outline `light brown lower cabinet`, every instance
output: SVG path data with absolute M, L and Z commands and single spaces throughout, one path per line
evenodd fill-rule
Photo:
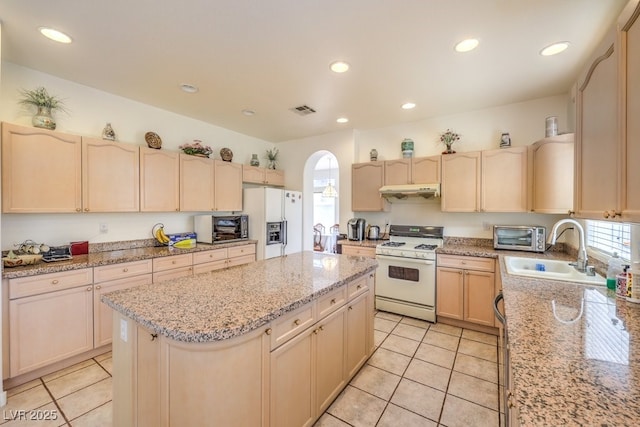
M 495 327 L 495 318 L 492 305 L 495 294 L 495 260 L 491 258 L 474 257 L 447 255 L 438 255 L 437 260 L 436 301 L 436 315 L 491 327 Z
M 355 255 L 360 256 L 375 257 L 375 247 L 371 247 L 361 246 L 342 244 L 342 255 Z
M 117 339 L 113 342 L 114 376 L 113 425 L 127 426 L 221 425 L 282 426 L 310 426 L 319 418 L 371 354 L 373 338 L 373 306 L 369 297 L 373 290 L 374 278 L 372 274 L 360 278 L 247 334 L 223 341 L 204 343 L 178 342 L 163 336 L 156 335 L 117 312 L 113 316 L 114 328 L 127 330 L 127 340 Z

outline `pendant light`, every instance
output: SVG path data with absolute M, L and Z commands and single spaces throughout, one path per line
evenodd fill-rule
M 338 194 L 336 189 L 333 185 L 330 179 L 329 181 L 322 193 L 322 197 L 327 198 L 337 198 Z M 332 170 L 331 168 L 332 164 L 331 159 L 332 161 L 332 157 L 329 157 L 329 166 L 330 176 Z

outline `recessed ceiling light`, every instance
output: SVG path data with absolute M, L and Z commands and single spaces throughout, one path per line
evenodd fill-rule
M 199 89 L 195 86 L 190 84 L 182 83 L 184 84 L 180 84 L 180 89 L 185 92 L 188 93 L 194 93 L 198 92 Z
M 71 37 L 64 33 L 60 31 L 51 28 L 45 27 L 40 27 L 39 30 L 41 34 L 50 39 L 54 41 L 67 44 L 72 42 Z
M 348 63 L 341 61 L 337 61 L 330 64 L 330 69 L 334 72 L 338 73 L 342 73 L 346 72 L 349 68 L 350 67 Z
M 415 108 L 416 104 L 411 102 L 407 102 L 407 103 L 402 104 L 401 108 L 407 110 Z
M 568 48 L 570 44 L 569 42 L 563 41 L 564 42 L 560 42 L 554 43 L 544 48 L 540 51 L 540 55 L 545 56 L 550 56 L 555 55 L 562 52 Z
M 243 115 L 248 116 L 252 116 L 256 114 L 256 112 L 252 110 L 248 109 L 244 109 L 241 111 Z
M 472 39 L 467 39 L 460 42 L 456 44 L 455 49 L 458 52 L 465 53 L 463 52 L 468 52 L 474 49 L 479 45 L 479 41 L 476 39 L 470 38 Z
M 337 119 L 337 123 L 342 123 L 340 124 L 346 123 L 350 120 L 349 119 L 345 117 L 341 117 Z

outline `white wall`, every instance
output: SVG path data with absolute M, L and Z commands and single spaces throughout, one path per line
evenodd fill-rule
M 274 145 L 268 142 L 137 102 L 3 61 L 1 65 L 0 96 L 0 120 L 30 126 L 32 113 L 18 106 L 19 90 L 45 86 L 50 93 L 63 97 L 70 114 L 59 113 L 55 115 L 58 131 L 88 136 L 100 137 L 106 122 L 111 122 L 119 141 L 146 146 L 143 135 L 149 131 L 155 132 L 163 139 L 162 149 L 178 151 L 178 146 L 197 138 L 213 148 L 215 158 L 220 158 L 219 152 L 222 147 L 229 147 L 234 153 L 233 161 L 248 164 L 252 153 L 257 153 L 262 160 L 266 149 Z M 145 213 L 115 214 L 82 213 L 78 214 L 51 214 L 47 215 L 31 214 L 2 214 L 2 249 L 10 249 L 14 244 L 30 239 L 54 245 L 64 244 L 76 240 L 88 240 L 92 243 L 147 238 L 151 238 L 151 228 L 157 222 L 163 222 L 168 232 L 193 231 L 192 213 L 172 213 L 150 214 Z M 98 227 L 102 223 L 108 224 L 109 232 L 101 234 Z M 55 180 L 45 183 L 34 183 L 34 185 L 56 185 Z
M 369 151 L 375 147 L 379 153 L 378 161 L 402 158 L 400 143 L 405 138 L 414 139 L 416 157 L 440 154 L 445 147 L 439 142 L 439 134 L 449 128 L 461 134 L 461 139 L 453 147 L 458 151 L 471 151 L 498 148 L 502 132 L 510 132 L 513 146 L 529 145 L 545 136 L 545 117 L 552 115 L 558 116 L 560 132 L 573 130 L 574 122 L 567 116 L 572 100 L 568 94 L 499 107 L 440 117 L 371 130 L 347 131 L 278 143 L 286 170 L 287 188 L 302 189 L 302 183 L 311 179 L 312 170 L 305 164 L 310 156 L 323 150 L 331 151 L 338 158 L 340 177 L 340 216 L 341 232 L 346 232 L 346 223 L 349 218 L 356 216 L 365 218 L 369 224 L 384 226 L 386 222 L 402 224 L 439 225 L 445 226 L 445 235 L 492 238 L 491 226 L 498 224 L 532 224 L 550 227 L 563 216 L 534 214 L 444 213 L 440 211 L 439 201 L 425 201 L 421 199 L 392 203 L 388 212 L 377 213 L 351 212 L 351 163 L 369 161 Z M 311 231 L 313 225 L 310 221 L 303 226 Z

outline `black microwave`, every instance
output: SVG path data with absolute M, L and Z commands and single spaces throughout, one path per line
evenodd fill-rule
M 211 215 L 198 215 L 194 217 L 194 230 L 197 236 L 197 242 L 214 244 L 219 243 L 225 243 L 233 241 L 247 240 L 249 235 L 248 226 L 248 215 L 242 215 L 217 216 Z

